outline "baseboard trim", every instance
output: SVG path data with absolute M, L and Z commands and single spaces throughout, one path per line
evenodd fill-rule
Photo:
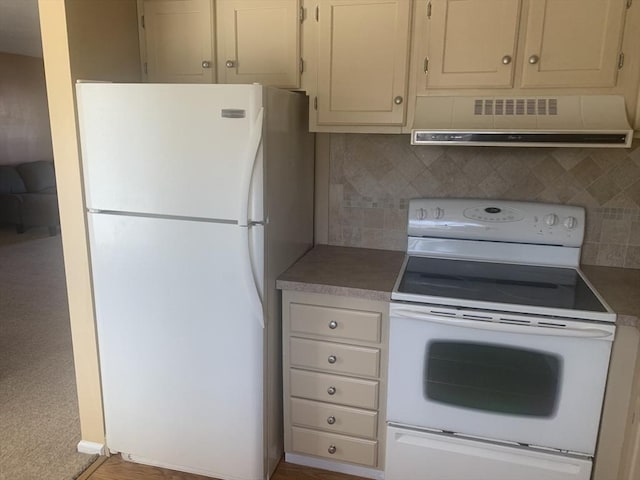
M 77 452 L 81 453 L 103 455 L 107 454 L 106 453 L 105 445 L 102 443 L 93 442 L 82 440 L 77 444 Z
M 369 478 L 376 480 L 384 480 L 384 472 L 376 469 L 349 464 L 331 461 L 299 454 L 285 453 L 285 461 L 289 463 L 327 470 L 346 474 Z

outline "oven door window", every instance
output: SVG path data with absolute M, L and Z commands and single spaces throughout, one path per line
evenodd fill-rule
M 446 341 L 431 341 L 427 346 L 425 354 L 424 383 L 424 394 L 427 399 L 449 405 L 497 413 L 539 417 L 552 417 L 555 412 L 559 394 L 559 388 L 562 372 L 562 361 L 558 356 L 543 352 L 512 348 L 499 345 Z

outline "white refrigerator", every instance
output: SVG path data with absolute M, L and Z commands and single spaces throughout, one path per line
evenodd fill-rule
M 225 479 L 268 479 L 282 454 L 281 322 L 275 278 L 312 246 L 314 141 L 307 127 L 306 97 L 298 93 L 249 85 L 120 84 L 79 82 L 77 92 L 84 183 L 103 398 L 107 448 L 130 460 Z

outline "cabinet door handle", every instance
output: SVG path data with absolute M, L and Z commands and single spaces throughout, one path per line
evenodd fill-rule
M 236 64 L 234 60 L 227 60 L 225 64 L 227 68 L 231 68 L 235 67 Z
M 511 63 L 512 59 L 513 58 L 509 55 L 506 55 L 502 57 L 502 60 L 501 60 L 504 65 L 508 65 Z
M 331 320 L 328 325 L 330 329 L 336 329 L 338 325 L 338 324 L 335 320 Z
M 528 63 L 532 65 L 534 65 L 538 63 L 539 61 L 539 56 L 535 55 L 531 55 L 528 60 Z
M 337 360 L 337 357 L 334 355 L 330 355 L 328 358 L 328 363 L 331 364 L 335 364 Z
M 327 418 L 327 422 L 330 426 L 331 425 L 335 424 L 336 420 L 335 416 L 330 416 Z
M 328 449 L 328 453 L 332 455 L 336 453 L 337 449 L 335 445 L 330 445 Z
M 327 393 L 330 395 L 334 395 L 336 392 L 336 388 L 334 386 L 330 386 L 327 390 Z
M 396 96 L 394 99 L 394 103 L 397 105 L 401 105 L 403 102 L 403 97 L 401 96 Z
M 204 68 L 211 68 L 211 64 L 210 61 L 203 60 L 201 65 L 203 69 Z

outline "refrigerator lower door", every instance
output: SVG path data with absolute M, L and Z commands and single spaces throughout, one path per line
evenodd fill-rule
M 91 253 L 107 441 L 110 450 L 124 453 L 133 460 L 223 479 L 264 479 L 263 400 L 263 333 L 250 289 L 246 278 L 248 255 L 243 230 L 236 225 L 162 218 L 135 217 L 89 213 Z M 262 252 L 254 252 L 255 265 L 263 265 Z
M 456 437 L 452 435 L 433 433 L 388 425 L 387 430 L 387 441 L 385 475 L 385 480 L 405 480 L 415 478 L 429 480 L 589 480 L 592 462 L 589 458 L 559 454 L 554 452 L 545 452 L 524 447 L 504 445 L 487 441 Z

